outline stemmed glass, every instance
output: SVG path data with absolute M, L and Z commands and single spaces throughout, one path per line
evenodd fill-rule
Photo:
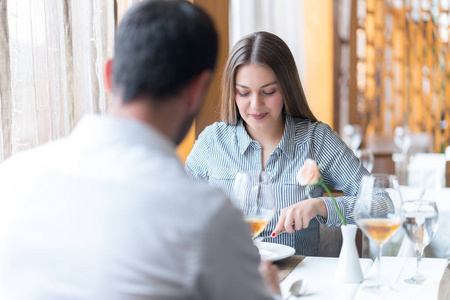
M 361 287 L 365 290 L 376 292 L 381 292 L 395 290 L 389 286 L 383 284 L 381 280 L 381 264 L 382 246 L 393 235 L 396 230 L 402 223 L 400 211 L 402 201 L 398 183 L 394 175 L 386 174 L 374 174 L 370 176 L 363 177 L 360 191 L 355 204 L 354 211 L 354 217 L 357 224 L 368 237 L 378 246 L 377 269 L 377 277 L 375 282 L 367 282 Z
M 361 126 L 359 125 L 352 125 L 348 124 L 344 126 L 343 131 L 343 139 L 344 141 L 350 149 L 352 149 L 354 153 L 355 153 L 358 148 L 361 144 L 362 140 L 362 133 Z
M 409 128 L 408 126 L 403 127 L 399 126 L 394 129 L 394 143 L 402 150 L 400 151 L 404 154 L 408 154 L 407 153 L 412 143 L 412 139 Z
M 356 151 L 356 155 L 360 160 L 366 170 L 370 173 L 372 172 L 374 164 L 374 157 L 373 153 L 371 149 L 365 148 L 367 149 L 359 149 Z
M 272 218 L 275 212 L 275 202 L 269 173 L 263 171 L 249 171 L 245 172 L 237 172 L 231 191 L 231 199 L 235 207 L 238 208 L 243 215 L 244 220 L 249 226 L 251 234 L 253 239 L 257 237 L 265 228 Z
M 417 266 L 415 275 L 411 278 L 405 280 L 406 283 L 418 285 L 433 283 L 433 282 L 425 277 L 420 271 L 420 263 L 424 249 L 430 242 L 437 230 L 438 226 L 438 210 L 435 202 L 422 200 L 414 200 L 410 201 L 405 201 L 402 206 L 401 210 L 403 219 L 403 227 L 405 230 L 408 237 L 413 244 L 417 254 Z

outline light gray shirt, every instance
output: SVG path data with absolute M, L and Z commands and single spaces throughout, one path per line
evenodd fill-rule
M 110 117 L 88 116 L 81 121 L 70 137 L 16 155 L 2 164 L 0 170 L 0 298 L 9 300 L 106 299 L 271 299 L 258 272 L 259 256 L 249 237 L 248 231 L 239 214 L 220 190 L 188 178 L 175 154 L 173 144 L 156 131 L 140 122 Z
M 270 175 L 276 203 L 277 212 L 272 220 L 260 235 L 263 236 L 270 235 L 278 221 L 281 210 L 307 198 L 305 187 L 299 185 L 295 177 L 307 158 L 315 160 L 319 166 L 324 180 L 329 188 L 343 191 L 345 196 L 336 198 L 337 205 L 348 223 L 354 223 L 353 212 L 354 205 L 362 177 L 369 174 L 358 159 L 339 137 L 329 126 L 321 122 L 311 122 L 310 120 L 295 118 L 286 115 L 284 131 L 281 140 L 270 156 L 264 168 Z M 199 136 L 186 162 L 186 170 L 194 178 L 208 182 L 215 186 L 222 188 L 226 193 L 230 193 L 235 175 L 239 171 L 262 170 L 262 152 L 261 145 L 249 136 L 242 121 L 236 125 L 229 125 L 219 122 L 207 127 Z M 311 198 L 322 198 L 326 206 L 328 214 L 328 219 L 319 216 L 311 220 L 308 228 L 296 231 L 292 234 L 281 234 L 269 242 L 284 244 L 296 249 L 296 254 L 309 255 L 317 255 L 319 239 L 319 222 L 329 226 L 341 226 L 341 221 L 331 199 L 327 197 L 322 197 L 324 190 L 321 186 L 316 186 L 310 190 Z

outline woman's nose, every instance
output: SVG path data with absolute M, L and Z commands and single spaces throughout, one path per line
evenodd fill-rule
M 262 106 L 263 103 L 260 95 L 256 93 L 252 96 L 251 101 L 251 103 L 250 104 L 252 108 L 256 108 Z

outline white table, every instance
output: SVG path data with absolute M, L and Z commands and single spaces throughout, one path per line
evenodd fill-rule
M 435 284 L 429 285 L 417 286 L 405 283 L 404 280 L 411 277 L 415 274 L 416 266 L 416 258 L 396 257 L 382 257 L 382 266 L 381 270 L 383 283 L 387 284 L 388 283 L 398 290 L 396 291 L 398 292 L 379 295 L 366 292 L 359 288 L 354 299 L 361 300 L 369 300 L 373 299 L 394 300 L 406 299 L 410 300 L 417 299 L 437 299 L 439 286 L 440 281 L 447 263 L 447 259 L 426 258 L 422 259 L 421 268 L 423 274 L 429 279 L 435 282 Z M 376 278 L 376 263 L 374 263 L 365 280 Z
M 339 282 L 334 279 L 336 267 L 337 269 L 338 258 L 320 257 L 312 257 L 307 257 L 280 283 L 283 299 L 289 295 L 289 290 L 292 283 L 299 279 L 307 279 L 309 283 L 309 287 L 305 295 L 305 299 L 324 299 L 328 300 L 333 299 L 353 299 L 353 297 L 357 291 L 360 284 L 344 284 Z M 372 259 L 360 259 L 362 270 L 364 275 L 367 274 L 372 264 Z
M 361 290 L 361 284 L 348 284 L 339 282 L 334 278 L 338 260 L 338 258 L 317 257 L 307 257 L 280 283 L 283 299 L 289 295 L 289 289 L 292 283 L 300 279 L 306 279 L 309 283 L 309 287 L 302 299 L 324 300 L 337 299 L 347 300 L 380 299 L 393 299 L 397 300 L 404 299 L 412 300 L 417 299 L 437 299 L 439 284 L 441 278 L 445 267 L 447 264 L 447 259 L 438 259 L 424 258 L 422 262 L 423 274 L 437 283 L 434 285 L 417 287 L 403 283 L 403 280 L 410 277 L 414 274 L 416 264 L 414 258 L 390 257 L 382 257 L 382 276 L 385 282 L 390 282 L 396 286 L 398 292 L 386 295 L 370 294 Z M 364 277 L 367 279 L 373 278 L 376 273 L 376 263 L 372 265 L 372 260 L 368 259 L 360 259 L 361 264 Z
M 431 188 L 445 187 L 445 172 L 446 156 L 445 154 L 431 153 L 416 153 L 410 160 L 408 167 L 408 177 L 407 181 L 409 186 L 425 186 Z

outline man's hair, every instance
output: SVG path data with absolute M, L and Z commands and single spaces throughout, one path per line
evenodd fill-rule
M 218 37 L 212 21 L 208 15 L 201 9 L 184 0 L 156 0 L 154 1 L 144 1 L 134 5 L 125 15 L 122 19 L 116 34 L 113 70 L 113 81 L 123 95 L 123 102 L 128 102 L 139 96 L 146 95 L 158 100 L 163 100 L 175 95 L 198 74 L 205 70 L 214 70 L 218 46 Z

